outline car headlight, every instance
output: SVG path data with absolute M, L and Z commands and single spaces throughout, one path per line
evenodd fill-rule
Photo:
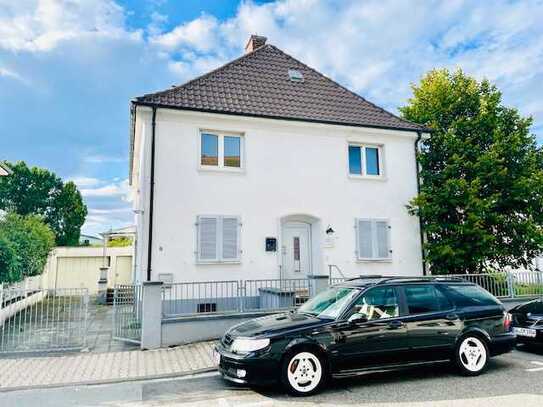
M 241 353 L 246 353 L 255 351 L 266 348 L 270 343 L 270 339 L 258 339 L 240 338 L 236 338 L 232 344 L 231 349 L 232 352 Z

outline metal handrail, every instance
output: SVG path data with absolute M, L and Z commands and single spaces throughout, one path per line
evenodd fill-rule
M 330 264 L 328 265 L 329 271 L 329 280 L 332 281 L 332 269 L 336 269 L 339 273 L 341 276 L 341 278 L 346 279 L 345 275 L 343 273 L 339 267 L 340 266 L 338 266 L 334 264 Z

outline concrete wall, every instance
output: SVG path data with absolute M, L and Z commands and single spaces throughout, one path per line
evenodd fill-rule
M 205 340 L 208 340 L 220 338 L 229 329 L 233 326 L 240 323 L 260 316 L 269 315 L 278 312 L 258 312 L 258 313 L 230 315 L 216 315 L 200 316 L 192 318 L 188 317 L 182 318 L 163 319 L 162 324 L 162 346 L 165 347 Z
M 98 281 L 100 277 L 100 268 L 103 264 L 103 248 L 93 247 L 58 247 L 54 249 L 49 258 L 42 276 L 42 288 L 87 288 L 92 296 L 96 294 L 98 289 Z M 122 284 L 131 283 L 133 279 L 133 247 L 122 247 L 118 248 L 106 248 L 106 254 L 110 259 L 110 267 L 107 277 L 108 282 L 107 286 L 111 288 L 117 283 Z
M 290 215 L 306 215 L 317 220 L 312 231 L 314 241 L 313 274 L 326 273 L 328 264 L 337 264 L 347 276 L 366 274 L 395 274 L 412 275 L 421 274 L 422 269 L 418 219 L 409 215 L 405 206 L 416 193 L 415 133 L 207 114 L 159 109 L 157 114 L 154 219 L 152 279 L 157 279 L 159 273 L 171 273 L 176 281 L 193 281 L 271 278 L 279 278 L 279 267 L 283 261 L 280 250 L 274 253 L 264 252 L 265 237 L 276 237 L 281 248 L 281 219 Z M 240 264 L 197 265 L 195 258 L 196 238 L 196 216 L 209 214 L 241 216 L 241 238 L 242 255 Z M 136 130 L 133 188 L 138 235 L 136 250 L 136 267 L 144 278 L 147 270 L 149 160 L 150 155 L 151 113 L 146 108 L 138 107 Z M 242 133 L 245 139 L 244 170 L 236 173 L 202 170 L 199 166 L 199 141 L 201 128 Z M 390 220 L 392 256 L 391 261 L 356 261 L 355 218 L 386 218 Z M 351 177 L 348 172 L 348 142 L 376 144 L 383 147 L 384 177 L 378 180 Z M 335 241 L 327 243 L 324 231 L 330 225 L 336 232 Z

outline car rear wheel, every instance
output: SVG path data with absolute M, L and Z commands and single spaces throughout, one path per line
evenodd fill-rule
M 312 351 L 308 350 L 295 351 L 285 359 L 282 368 L 282 381 L 287 390 L 292 394 L 298 396 L 306 396 L 317 393 L 326 379 L 325 365 L 319 356 Z
M 476 336 L 469 335 L 465 337 L 460 341 L 456 351 L 456 363 L 462 374 L 469 376 L 475 376 L 481 374 L 486 368 L 489 356 L 488 348 L 485 341 Z

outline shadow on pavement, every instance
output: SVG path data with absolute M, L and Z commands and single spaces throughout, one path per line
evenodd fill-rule
M 488 370 L 483 375 L 476 377 L 466 377 L 459 374 L 454 366 L 448 363 L 384 372 L 370 373 L 355 377 L 342 379 L 333 379 L 322 392 L 314 396 L 300 399 L 289 395 L 282 391 L 281 386 L 253 389 L 263 396 L 280 401 L 289 399 L 294 400 L 331 403 L 341 398 L 341 403 L 348 403 L 373 402 L 380 403 L 404 401 L 432 401 L 454 399 L 484 397 L 489 397 L 489 388 L 483 383 L 494 381 L 488 377 L 506 374 L 512 363 L 504 359 L 497 358 L 489 361 Z M 510 394 L 508 390 L 502 394 Z
M 518 344 L 516 348 L 517 351 L 524 353 L 529 353 L 539 355 L 539 356 L 543 356 L 543 344 Z

